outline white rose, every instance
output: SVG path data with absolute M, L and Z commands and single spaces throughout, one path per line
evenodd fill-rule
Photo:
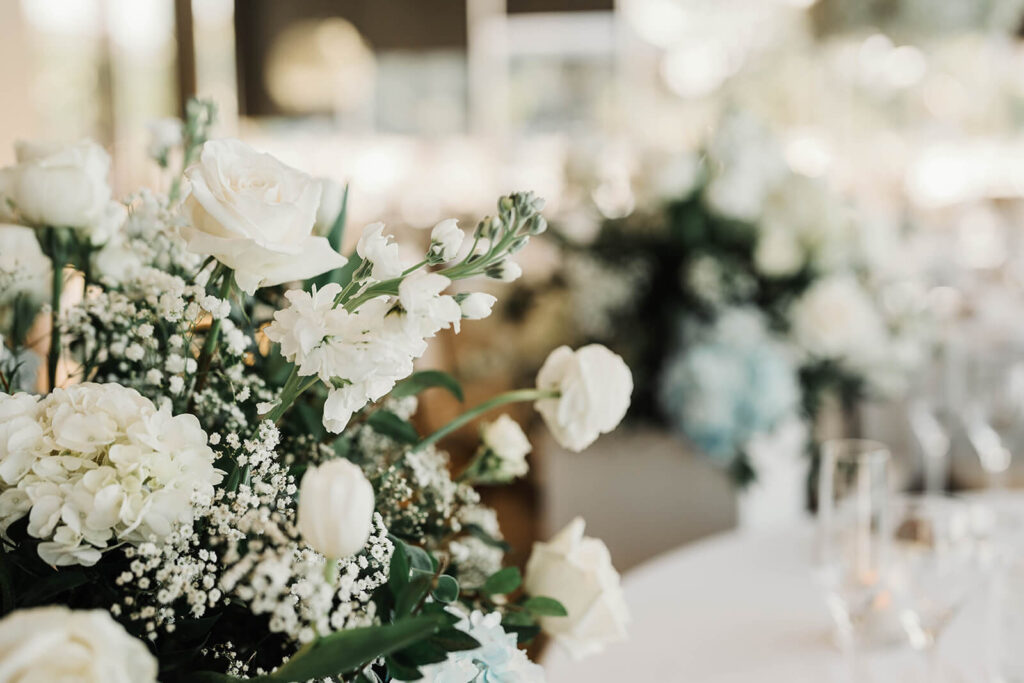
M 364 547 L 371 531 L 374 509 L 374 492 L 372 486 L 358 466 L 344 459 L 335 459 L 318 466 L 310 466 L 303 476 L 300 487 L 298 513 L 298 528 L 307 544 L 328 558 L 339 559 L 355 555 Z
M 76 681 L 82 683 L 156 683 L 158 669 L 157 661 L 143 642 L 131 636 L 104 610 L 72 610 L 62 606 L 49 606 L 15 611 L 0 621 L 0 683 L 56 681 Z
M 90 140 L 68 145 L 37 143 L 21 141 L 16 144 L 16 165 L 0 170 L 0 202 L 13 204 L 13 213 L 30 226 L 69 227 L 89 232 L 110 223 L 108 211 L 111 204 L 111 189 L 108 183 L 111 159 L 104 149 Z
M 503 414 L 493 422 L 485 424 L 482 430 L 482 440 L 484 445 L 497 456 L 500 461 L 500 473 L 509 479 L 525 475 L 528 470 L 526 456 L 532 449 L 530 442 L 518 423 L 507 414 Z
M 537 375 L 537 389 L 559 391 L 559 397 L 538 400 L 535 405 L 555 437 L 563 447 L 576 452 L 582 451 L 602 434 L 611 431 L 621 422 L 629 406 L 633 385 L 631 373 L 622 358 L 602 345 L 592 344 L 573 351 L 567 346 L 560 346 L 550 354 Z
M 372 264 L 371 278 L 381 281 L 396 278 L 401 275 L 404 270 L 400 257 L 399 246 L 395 243 L 390 241 L 390 235 L 383 235 L 384 223 L 376 222 L 366 226 L 357 244 L 357 254 L 366 261 Z
M 852 275 L 840 274 L 816 281 L 792 306 L 790 316 L 793 336 L 797 344 L 813 357 L 859 365 L 875 355 L 885 342 L 886 334 L 884 322 L 871 298 Z
M 341 213 L 345 200 L 346 188 L 340 184 L 329 178 L 318 178 L 321 188 L 321 196 L 316 218 L 315 233 L 323 236 L 327 236 Z
M 218 140 L 204 143 L 198 162 L 187 169 L 186 176 L 192 188 L 184 204 L 192 224 L 181 229 L 190 251 L 214 257 L 234 271 L 236 282 L 249 294 L 259 288 L 312 277 L 345 264 L 346 259 L 331 248 L 326 238 L 312 235 L 320 201 L 321 185 L 306 174 L 283 164 L 269 154 L 259 153 L 238 140 Z
M 543 617 L 540 622 L 542 629 L 568 650 L 571 656 L 577 659 L 602 651 L 607 644 L 625 639 L 629 613 L 621 587 L 619 575 L 614 568 L 606 545 L 599 539 L 584 537 L 585 524 L 583 518 L 577 518 L 547 543 L 536 542 L 526 567 L 524 586 L 527 594 L 555 598 L 567 609 L 568 617 Z
M 754 253 L 754 262 L 756 269 L 768 277 L 785 277 L 793 275 L 800 271 L 804 264 L 804 251 L 796 236 L 792 231 L 785 227 L 773 227 L 764 229 L 760 232 Z
M 431 241 L 428 253 L 428 257 L 432 263 L 447 263 L 456 257 L 465 237 L 465 233 L 457 226 L 457 219 L 447 219 L 438 223 L 431 231 Z
M 497 298 L 489 294 L 476 292 L 463 296 L 459 300 L 459 304 L 461 309 L 462 317 L 471 320 L 478 320 L 488 317 L 491 313 L 493 306 Z

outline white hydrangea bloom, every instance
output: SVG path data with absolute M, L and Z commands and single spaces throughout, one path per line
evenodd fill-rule
M 501 625 L 501 613 L 495 612 L 486 615 L 479 611 L 474 611 L 455 626 L 480 642 L 481 647 L 471 650 L 450 652 L 444 662 L 421 667 L 423 680 L 450 683 L 502 683 L 508 681 L 519 683 L 542 683 L 545 679 L 543 668 L 530 661 L 525 653 L 516 646 L 517 638 L 515 634 L 505 632 Z
M 0 395 L 0 524 L 4 528 L 28 514 L 28 534 L 40 539 L 39 555 L 51 565 L 95 564 L 104 549 L 121 542 L 136 543 L 166 537 L 178 523 L 192 521 L 195 504 L 211 500 L 222 473 L 213 467 L 214 454 L 207 444 L 207 436 L 193 414 L 172 415 L 168 406 L 160 409 L 136 391 L 117 384 L 82 384 L 59 389 L 39 400 L 26 394 Z

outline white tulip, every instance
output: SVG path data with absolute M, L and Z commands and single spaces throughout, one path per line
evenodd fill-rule
M 83 683 L 156 683 L 158 670 L 157 661 L 143 642 L 131 636 L 104 610 L 74 610 L 61 606 L 50 606 L 15 611 L 0 621 L 0 683 L 39 681 L 76 681 Z
M 612 431 L 622 420 L 629 406 L 633 385 L 631 373 L 622 358 L 602 345 L 592 344 L 573 351 L 567 346 L 558 347 L 548 357 L 537 375 L 537 388 L 541 390 L 554 390 L 560 393 L 558 397 L 538 400 L 535 405 L 558 442 L 564 447 L 575 452 L 582 451 L 602 434 Z
M 13 213 L 21 222 L 34 227 L 67 227 L 77 229 L 89 234 L 98 229 L 102 234 L 110 223 L 111 188 L 108 183 L 111 160 L 106 151 L 94 142 L 86 140 L 75 144 L 67 145 L 28 142 L 22 141 L 16 144 L 16 164 L 0 171 L 0 203 L 13 205 Z M 98 234 L 95 243 L 103 243 Z
M 318 466 L 312 466 L 307 469 L 301 481 L 298 510 L 298 527 L 305 541 L 314 549 L 330 559 L 339 559 L 355 555 L 364 547 L 371 531 L 374 509 L 374 492 L 372 486 L 358 466 L 345 459 L 335 459 Z
M 214 257 L 234 271 L 236 283 L 249 294 L 259 288 L 312 277 L 345 264 L 346 259 L 331 248 L 326 238 L 312 234 L 321 198 L 321 185 L 311 177 L 282 163 L 269 154 L 261 154 L 238 140 L 217 140 L 204 143 L 198 162 L 189 167 L 185 173 L 191 188 L 184 205 L 191 224 L 180 229 L 190 251 Z
M 431 242 L 428 255 L 432 263 L 445 263 L 455 259 L 466 235 L 457 225 L 457 219 L 447 219 L 438 223 L 431 231 Z
M 608 549 L 601 540 L 584 536 L 585 524 L 583 518 L 576 518 L 547 543 L 536 542 L 526 567 L 524 586 L 527 594 L 555 598 L 567 609 L 568 617 L 545 617 L 540 620 L 541 627 L 577 659 L 602 651 L 607 644 L 625 639 L 629 613 L 621 587 L 619 575 L 612 565 Z
M 488 317 L 491 313 L 493 305 L 497 301 L 495 296 L 484 293 L 476 292 L 463 296 L 459 301 L 462 317 L 471 320 L 478 320 Z

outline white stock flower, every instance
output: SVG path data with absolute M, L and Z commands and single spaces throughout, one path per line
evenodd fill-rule
M 321 197 L 321 185 L 311 177 L 282 163 L 271 155 L 258 152 L 238 140 L 217 140 L 204 143 L 198 162 L 189 167 L 185 173 L 191 188 L 184 205 L 191 224 L 180 228 L 191 252 L 212 256 L 235 271 L 235 280 L 243 290 L 251 294 L 258 288 L 312 277 L 345 264 L 346 259 L 331 248 L 326 238 L 312 234 Z
M 622 420 L 629 406 L 633 385 L 631 373 L 622 358 L 602 345 L 591 344 L 574 351 L 567 346 L 562 346 L 551 352 L 537 375 L 537 389 L 559 391 L 559 397 L 539 399 L 535 404 L 555 438 L 563 447 L 576 452 L 582 451 L 602 434 L 612 431 Z
M 870 296 L 851 274 L 838 274 L 817 281 L 791 306 L 790 315 L 793 337 L 798 345 L 813 358 L 834 360 L 856 366 L 860 366 L 876 355 L 887 339 L 884 321 Z
M 84 383 L 60 389 L 39 400 L 24 394 L 0 395 L 0 527 L 4 528 L 28 514 L 28 534 L 43 541 L 38 546 L 39 555 L 52 565 L 95 564 L 103 550 L 118 542 L 136 543 L 169 535 L 176 524 L 192 521 L 194 501 L 211 499 L 223 473 L 213 468 L 214 455 L 195 415 L 171 415 L 169 407 L 159 409 L 136 391 L 117 384 Z
M 457 219 L 447 219 L 438 223 L 431 231 L 431 241 L 427 257 L 434 263 L 446 263 L 456 258 L 466 235 L 457 225 Z
M 436 683 L 541 683 L 545 680 L 543 668 L 529 660 L 525 652 L 517 648 L 517 634 L 506 632 L 501 625 L 501 615 L 498 611 L 487 615 L 475 610 L 455 625 L 457 629 L 469 634 L 480 643 L 480 647 L 474 649 L 449 652 L 445 661 L 420 667 L 423 676 L 421 680 Z M 452 613 L 459 614 L 454 608 L 448 608 Z
M 0 683 L 58 681 L 75 681 L 79 683 L 156 683 L 158 670 L 157 661 L 143 642 L 131 636 L 104 610 L 72 610 L 63 606 L 48 606 L 14 611 L 0 621 Z
M 330 559 L 342 559 L 356 554 L 364 547 L 371 531 L 374 509 L 374 489 L 358 466 L 347 460 L 338 458 L 307 469 L 301 480 L 298 509 L 298 528 L 305 542 L 318 552 Z
M 66 145 L 21 141 L 16 144 L 16 164 L 0 170 L 0 203 L 12 202 L 14 206 L 14 214 L 24 223 L 31 226 L 66 227 L 77 229 L 94 236 L 94 243 L 100 244 L 109 234 L 111 225 L 116 223 L 116 203 L 111 202 L 111 189 L 108 183 L 111 160 L 106 151 L 94 142 L 86 140 L 75 144 Z
M 481 436 L 484 446 L 496 456 L 500 463 L 498 473 L 502 479 L 508 480 L 526 475 L 528 468 L 526 456 L 532 449 L 530 442 L 518 423 L 507 414 L 503 414 L 494 421 L 484 425 Z
M 546 543 L 536 542 L 526 567 L 524 589 L 529 595 L 550 597 L 557 600 L 567 609 L 568 617 L 543 617 L 540 621 L 542 629 L 563 646 L 576 659 L 600 652 L 610 643 L 625 639 L 629 613 L 621 587 L 619 575 L 614 568 L 606 545 L 598 539 L 584 536 L 585 521 L 578 517 Z
M 491 314 L 492 308 L 497 299 L 492 295 L 479 292 L 474 292 L 467 295 L 463 296 L 459 302 L 463 318 L 471 320 L 477 320 L 485 318 Z
M 357 244 L 356 252 L 359 256 L 372 264 L 371 278 L 381 281 L 399 277 L 404 269 L 402 263 L 398 244 L 390 241 L 390 235 L 383 235 L 384 223 L 376 222 L 366 226 Z
M 522 274 L 522 269 L 519 264 L 509 259 L 506 259 L 487 269 L 486 274 L 492 278 L 504 282 L 511 282 L 517 280 Z

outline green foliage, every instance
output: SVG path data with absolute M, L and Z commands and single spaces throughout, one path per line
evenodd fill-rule
M 484 593 L 490 595 L 504 595 L 514 591 L 522 584 L 522 576 L 518 567 L 506 567 L 498 571 L 487 578 L 481 590 Z
M 402 443 L 411 444 L 418 443 L 420 436 L 413 425 L 392 412 L 385 410 L 378 410 L 369 416 L 367 423 L 374 431 Z
M 463 390 L 459 382 L 449 373 L 438 370 L 425 370 L 415 372 L 406 379 L 398 383 L 391 393 L 391 397 L 398 398 L 415 395 L 429 388 L 438 387 L 445 389 L 461 402 L 464 398 Z

